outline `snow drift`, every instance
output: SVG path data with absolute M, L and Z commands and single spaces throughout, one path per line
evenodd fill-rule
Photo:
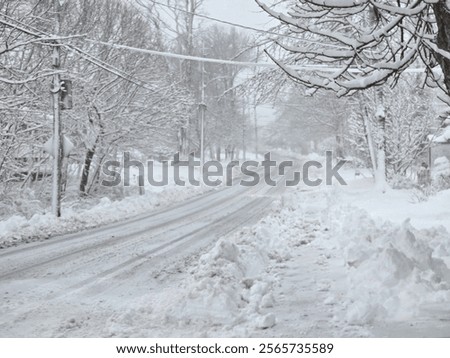
M 450 252 L 450 238 L 448 233 L 443 227 L 425 230 L 416 230 L 407 219 L 402 225 L 372 220 L 366 212 L 350 207 L 333 208 L 333 234 L 347 269 L 347 296 L 344 303 L 347 308 L 344 319 L 353 324 L 366 324 L 378 319 L 404 320 L 414 317 L 426 306 L 433 303 L 444 303 L 450 299 L 450 271 L 445 262 Z

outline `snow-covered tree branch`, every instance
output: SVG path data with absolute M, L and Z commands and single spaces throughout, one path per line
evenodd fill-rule
M 407 68 L 425 66 L 424 72 L 431 76 L 448 94 L 450 90 L 450 11 L 447 0 L 427 1 L 423 0 L 369 1 L 298 0 L 288 2 L 288 11 L 285 2 L 277 6 L 270 6 L 262 0 L 255 0 L 262 9 L 280 21 L 279 32 L 289 36 L 281 37 L 275 41 L 284 54 L 281 59 L 275 55 L 270 55 L 291 78 L 307 86 L 334 90 L 340 95 L 382 84 L 391 79 L 395 79 Z M 332 64 L 342 69 L 328 75 L 319 71 L 301 72 L 292 69 L 290 65 L 298 63 L 319 65 Z

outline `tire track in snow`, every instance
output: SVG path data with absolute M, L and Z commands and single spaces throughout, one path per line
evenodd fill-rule
M 179 207 L 168 209 L 136 219 L 79 234 L 73 234 L 39 244 L 9 250 L 0 255 L 0 269 L 7 272 L 0 271 L 0 281 L 11 278 L 18 274 L 26 272 L 49 264 L 53 264 L 88 251 L 95 250 L 122 243 L 126 246 L 118 245 L 118 250 L 134 244 L 131 238 L 139 238 L 155 230 L 162 229 L 166 232 L 184 226 L 186 221 L 192 221 L 207 214 L 211 216 L 211 210 L 217 208 L 213 213 L 223 210 L 224 206 L 220 206 L 236 200 L 236 196 L 230 195 L 226 189 L 216 193 L 212 201 L 208 201 L 202 206 L 195 206 L 200 201 L 204 201 L 211 196 L 211 193 Z M 26 260 L 36 261 L 36 253 L 31 252 L 28 256 L 23 256 L 23 252 L 40 250 L 45 255 L 51 254 L 47 247 L 54 247 L 58 250 L 60 245 L 68 245 L 67 252 L 24 267 Z M 238 191 L 238 195 L 250 196 L 264 189 L 262 185 Z M 181 213 L 161 222 L 159 218 L 173 211 Z M 81 241 L 80 248 L 73 248 L 75 240 Z M 151 224 L 147 223 L 147 219 L 153 219 Z M 94 240 L 98 243 L 93 243 L 89 240 Z
M 143 264 L 163 260 L 172 253 L 185 249 L 194 244 L 210 243 L 214 240 L 226 235 L 252 220 L 260 218 L 267 209 L 274 198 L 269 196 L 275 195 L 285 188 L 280 186 L 283 179 L 278 179 L 278 186 L 267 188 L 264 184 L 245 190 L 240 190 L 239 196 L 230 195 L 231 191 L 227 191 L 224 200 L 221 193 L 226 191 L 216 192 L 219 200 L 207 201 L 206 205 L 198 209 L 194 217 L 190 214 L 186 215 L 183 222 L 179 222 L 178 218 L 171 221 L 178 225 L 170 228 L 169 232 L 176 232 L 177 228 L 183 228 L 187 221 L 200 218 L 211 213 L 211 209 L 217 207 L 216 213 L 222 212 L 223 216 L 219 216 L 210 223 L 208 221 L 198 228 L 177 236 L 170 241 L 148 250 L 142 255 L 134 256 L 94 275 L 74 284 L 68 286 L 56 293 L 46 295 L 33 304 L 7 311 L 2 317 L 2 326 L 6 323 L 14 321 L 20 322 L 21 317 L 27 317 L 35 310 L 44 306 L 47 302 L 70 296 L 91 286 L 114 278 L 121 275 L 125 272 L 133 272 Z M 82 249 L 77 252 L 73 251 L 58 257 L 23 268 L 18 271 L 5 273 L 2 277 L 2 281 L 6 278 L 13 278 L 16 274 L 20 278 L 24 273 L 35 270 L 43 265 L 55 264 L 60 261 L 64 262 L 72 256 L 77 256 L 89 250 L 96 252 L 104 245 L 113 248 L 117 252 L 121 253 L 114 244 L 123 239 L 122 237 L 113 241 L 109 241 L 96 244 Z M 148 228 L 136 232 L 134 236 L 138 243 L 146 240 L 141 237 L 147 232 Z M 167 235 L 167 221 L 157 226 L 159 228 L 165 228 L 158 236 Z M 98 256 L 92 255 L 90 260 L 98 264 Z M 229 215 L 225 208 L 232 209 L 236 209 Z M 124 242 L 129 246 L 136 244 L 136 242 Z M 26 247 L 25 252 L 33 251 L 31 247 Z M 192 205 L 187 203 L 185 211 Z M 149 215 L 154 218 L 162 214 Z M 40 286 L 47 283 L 37 281 Z M 115 285 L 108 285 L 108 289 L 112 289 Z M 8 252 L 5 256 L 15 257 Z M 42 246 L 46 248 L 55 244 Z M 141 222 L 133 220 L 133 224 Z M 15 251 L 21 252 L 20 247 Z M 205 197 L 211 198 L 211 194 Z M 171 210 L 163 210 L 170 213 Z M 222 205 L 228 203 L 226 207 Z M 30 298 L 25 296 L 25 300 Z

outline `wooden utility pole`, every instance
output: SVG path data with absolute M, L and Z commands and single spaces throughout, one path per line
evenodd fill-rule
M 254 109 L 253 107 L 254 117 L 254 126 L 255 144 L 255 153 L 257 159 L 259 150 L 258 145 L 258 124 L 257 107 L 256 96 L 255 94 Z
M 258 123 L 257 104 L 257 95 L 255 90 L 254 97 L 253 109 L 254 111 L 254 125 L 255 145 L 255 153 L 257 159 L 258 157 L 258 150 L 259 152 L 258 143 Z M 255 62 L 257 63 L 259 59 L 260 54 L 259 51 L 259 47 L 257 47 L 257 50 Z M 260 72 L 256 70 L 255 76 L 256 75 Z
M 53 49 L 52 62 L 52 66 L 55 73 L 53 77 L 52 94 L 53 118 L 53 148 L 54 160 L 52 184 L 52 213 L 57 217 L 61 216 L 62 169 L 63 155 L 61 116 L 61 110 L 60 106 L 61 96 L 60 58 L 60 46 L 58 42 L 55 42 Z M 57 37 L 60 33 L 61 20 L 60 15 L 60 5 L 59 0 L 54 0 L 55 26 L 54 33 Z
M 246 145 L 246 114 L 245 107 L 245 103 L 244 101 L 242 112 L 243 110 L 242 116 L 243 120 L 242 127 L 242 142 L 243 156 L 243 160 L 245 161 L 247 156 L 246 153 L 247 150 Z
M 201 97 L 200 112 L 201 116 L 200 145 L 200 158 L 202 169 L 203 171 L 203 167 L 205 163 L 204 153 L 205 154 L 204 146 L 205 124 L 205 114 L 206 110 L 205 95 L 205 72 L 204 63 L 202 60 L 201 65 Z M 204 44 L 203 46 L 203 57 L 204 55 Z

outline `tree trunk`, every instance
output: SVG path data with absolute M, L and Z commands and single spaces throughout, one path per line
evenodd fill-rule
M 236 150 L 235 146 L 232 146 L 231 150 L 230 151 L 230 158 L 232 162 L 235 158 L 235 148 Z
M 88 150 L 85 157 L 85 161 L 81 178 L 79 191 L 81 196 L 85 196 L 86 194 L 86 189 L 88 182 L 89 175 L 90 169 L 95 152 L 96 147 L 94 144 L 93 148 L 89 149 Z
M 436 18 L 436 22 L 438 27 L 437 40 L 437 44 L 439 48 L 446 51 L 450 54 L 450 8 L 446 4 L 446 0 L 441 0 L 433 6 Z M 444 77 L 444 82 L 447 89 L 447 94 L 450 95 L 450 59 L 438 54 L 435 55 L 443 71 Z
M 100 185 L 100 174 L 101 168 L 105 158 L 105 155 L 104 155 L 99 159 L 98 164 L 95 169 L 95 171 L 89 187 L 86 192 L 86 194 L 90 194 L 92 188 L 93 190 L 94 186 Z
M 375 151 L 373 142 L 373 138 L 372 131 L 370 125 L 369 118 L 369 114 L 367 109 L 366 107 L 363 114 L 362 114 L 365 133 L 367 143 L 371 161 L 373 173 L 375 174 L 377 170 L 377 164 Z
M 216 150 L 216 160 L 220 162 L 221 160 L 221 148 L 219 145 Z
M 379 103 L 377 112 L 376 117 L 379 127 L 380 138 L 379 142 L 377 146 L 377 168 L 375 174 L 375 184 L 377 189 L 383 193 L 385 193 L 387 189 L 386 168 L 386 117 L 384 111 L 384 105 Z M 383 99 L 383 95 L 380 89 L 378 93 L 380 103 L 382 103 Z
M 336 147 L 336 154 L 335 156 L 337 160 L 342 159 L 344 158 L 343 143 L 343 139 L 341 134 L 339 133 L 335 135 Z
M 80 192 L 80 196 L 86 196 L 88 193 L 87 188 L 90 171 L 92 164 L 93 159 L 100 141 L 104 134 L 104 129 L 102 121 L 102 117 L 97 107 L 93 106 L 98 118 L 99 133 L 96 137 L 94 143 L 90 149 L 89 147 L 85 157 L 85 161 L 79 190 Z M 94 123 L 92 118 L 88 119 L 93 126 Z

